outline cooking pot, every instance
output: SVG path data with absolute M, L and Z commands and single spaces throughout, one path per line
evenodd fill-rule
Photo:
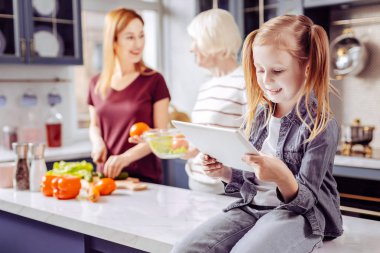
M 370 126 L 365 126 L 361 125 L 360 120 L 361 119 L 355 119 L 352 125 L 343 125 L 342 128 L 342 139 L 344 143 L 354 145 L 356 144 L 367 145 L 372 141 L 373 137 L 373 132 L 375 128 L 376 127 Z
M 367 51 L 363 43 L 356 37 L 351 29 L 345 29 L 342 35 L 339 36 L 332 41 L 330 46 L 331 60 L 331 67 L 333 74 L 337 79 L 341 79 L 347 75 L 356 75 L 360 73 L 364 68 L 366 64 L 368 56 Z

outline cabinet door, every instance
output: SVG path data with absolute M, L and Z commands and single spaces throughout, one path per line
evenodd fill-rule
M 264 22 L 265 22 L 274 17 L 286 14 L 303 14 L 302 0 L 264 0 L 264 7 L 262 10 L 259 5 L 259 0 L 244 0 L 244 35 L 246 36 L 254 30 L 259 28 L 260 24 L 260 16 L 262 16 Z
M 24 25 L 20 22 L 22 15 L 22 0 L 0 0 L 0 63 L 21 63 L 25 62 L 26 50 L 26 41 L 24 35 Z
M 34 64 L 82 64 L 81 24 L 80 0 L 24 0 L 26 32 L 27 36 L 27 42 L 28 62 Z

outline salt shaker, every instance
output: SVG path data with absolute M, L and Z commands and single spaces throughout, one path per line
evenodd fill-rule
M 45 145 L 41 143 L 30 143 L 29 146 L 31 153 L 31 162 L 29 174 L 30 190 L 33 191 L 40 191 L 41 184 L 42 182 L 42 178 L 46 173 L 47 170 L 45 161 L 44 156 Z
M 16 166 L 14 175 L 13 180 L 13 186 L 15 190 L 29 190 L 29 175 L 28 154 L 28 144 L 24 143 L 13 143 L 12 145 L 13 149 L 16 154 Z

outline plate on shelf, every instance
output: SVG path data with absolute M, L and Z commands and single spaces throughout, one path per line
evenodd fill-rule
M 57 13 L 59 5 L 57 0 L 32 0 L 32 5 L 35 11 L 36 11 L 38 15 L 48 17 L 55 17 Z
M 0 31 L 0 54 L 3 54 L 5 50 L 6 46 L 6 40 L 1 30 Z
M 52 29 L 48 27 L 42 26 L 36 28 L 36 30 L 33 35 L 35 48 L 35 52 L 41 57 L 55 57 L 62 56 L 63 54 L 64 49 L 64 45 L 63 41 L 61 37 L 58 33 L 53 33 Z

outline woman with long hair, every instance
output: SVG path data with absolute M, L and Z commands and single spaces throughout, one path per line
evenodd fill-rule
M 91 80 L 88 100 L 90 115 L 90 138 L 92 145 L 92 157 L 97 166 L 97 170 L 103 172 L 107 177 L 115 178 L 124 170 L 131 176 L 137 177 L 144 181 L 162 183 L 162 170 L 160 160 L 153 155 L 147 143 L 130 143 L 128 139 L 131 126 L 138 122 L 144 122 L 151 128 L 166 128 L 168 124 L 168 110 L 170 95 L 163 76 L 158 72 L 147 67 L 144 63 L 142 58 L 145 41 L 144 32 L 144 22 L 141 16 L 133 10 L 122 8 L 108 12 L 105 21 L 103 52 L 103 70 Z

